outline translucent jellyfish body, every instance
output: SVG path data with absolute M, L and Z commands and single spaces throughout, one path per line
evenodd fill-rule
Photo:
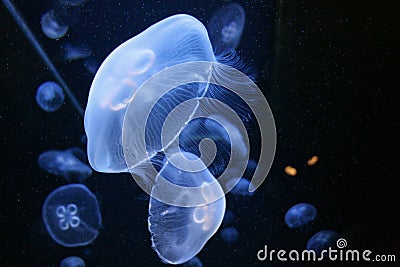
M 83 162 L 86 157 L 85 152 L 78 148 L 71 148 L 63 151 L 57 150 L 51 150 L 41 153 L 38 158 L 38 163 L 41 168 L 46 171 L 52 174 L 63 177 L 69 182 L 82 182 L 86 179 L 92 175 L 92 169 L 88 165 Z
M 317 210 L 316 209 L 313 205 L 306 203 L 298 203 L 290 208 L 287 212 L 285 216 L 285 223 L 291 228 L 298 228 L 307 225 L 309 222 L 313 221 L 317 214 Z
M 70 256 L 63 259 L 60 264 L 60 267 L 84 267 L 86 266 L 85 263 L 82 258 L 75 256 Z
M 56 83 L 51 81 L 47 81 L 40 85 L 37 90 L 36 95 L 36 101 L 40 108 L 47 112 L 53 112 L 60 108 L 64 101 L 65 96 L 64 95 L 62 88 Z
M 153 247 L 163 261 L 167 263 L 176 264 L 180 264 L 185 262 L 194 257 L 214 234 L 217 230 L 222 222 L 225 210 L 225 196 L 213 202 L 196 207 L 183 207 L 166 204 L 150 197 L 148 225 L 152 238 L 152 243 Z M 160 191 L 164 190 L 163 185 L 164 181 L 161 176 L 170 182 L 187 188 L 187 190 L 181 190 L 180 194 L 174 197 L 188 200 L 195 197 L 206 204 L 209 198 L 213 198 L 212 194 L 220 194 L 222 189 L 216 180 L 201 161 L 195 161 L 199 158 L 191 153 L 182 153 L 186 159 L 181 158 L 179 154 L 173 155 L 164 165 L 156 179 L 156 183 L 152 191 L 152 195 L 156 191 Z M 174 160 L 187 161 L 184 165 L 186 172 L 174 166 Z M 206 185 L 212 185 L 212 189 L 207 189 Z M 201 169 L 201 171 L 191 171 Z
M 143 32 L 122 44 L 111 53 L 102 64 L 96 74 L 91 87 L 85 114 L 85 128 L 88 140 L 88 157 L 91 165 L 96 171 L 113 173 L 120 172 L 128 172 L 123 153 L 122 144 L 122 126 L 127 106 L 134 100 L 136 90 L 151 76 L 167 67 L 181 63 L 195 61 L 216 61 L 204 26 L 196 19 L 187 15 L 175 15 L 153 25 Z M 145 99 L 136 99 L 140 102 L 152 100 L 150 95 Z
M 50 193 L 44 202 L 42 212 L 43 221 L 48 232 L 54 241 L 63 246 L 70 247 L 84 246 L 93 242 L 99 234 L 99 230 L 101 226 L 101 216 L 97 199 L 93 193 L 88 188 L 81 184 L 69 184 L 71 185 L 61 186 Z
M 48 38 L 55 39 L 59 39 L 63 37 L 67 32 L 68 30 L 68 26 L 63 23 L 57 15 L 55 11 L 56 10 L 49 10 L 49 11 L 43 14 L 41 18 L 41 28 L 43 32 Z
M 225 51 L 237 48 L 241 37 L 244 26 L 245 20 L 245 13 L 242 7 L 235 3 L 230 3 L 215 12 L 210 19 L 208 26 L 208 30 L 211 41 L 216 54 L 220 54 Z

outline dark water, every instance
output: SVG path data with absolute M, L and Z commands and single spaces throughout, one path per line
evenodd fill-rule
M 399 225 L 394 215 L 398 210 L 399 171 L 396 152 L 399 123 L 399 115 L 395 93 L 399 87 L 398 60 L 400 7 L 398 3 L 356 1 L 351 4 L 337 1 L 237 1 L 247 14 L 245 29 L 238 49 L 245 60 L 253 65 L 258 74 L 257 83 L 269 102 L 275 118 L 278 134 L 276 157 L 268 178 L 254 196 L 243 200 L 227 195 L 228 208 L 237 215 L 233 225 L 239 230 L 239 239 L 231 244 L 225 243 L 217 233 L 198 255 L 205 266 L 242 266 L 247 265 L 288 266 L 309 265 L 309 263 L 258 262 L 256 254 L 265 244 L 274 249 L 304 249 L 309 237 L 319 230 L 333 229 L 346 239 L 351 248 L 368 249 L 377 254 L 398 254 Z M 88 266 L 157 266 L 162 264 L 152 249 L 147 226 L 148 199 L 128 175 L 96 173 L 85 183 L 99 200 L 103 219 L 103 229 L 92 245 L 81 248 L 64 248 L 53 242 L 45 230 L 41 217 L 42 204 L 48 193 L 67 182 L 42 171 L 37 164 L 38 154 L 49 149 L 63 149 L 80 144 L 80 137 L 84 133 L 83 120 L 68 101 L 55 113 L 45 113 L 35 104 L 35 92 L 38 85 L 47 80 L 53 80 L 52 76 L 1 4 L 1 90 L 0 115 L 2 156 L 1 160 L 0 191 L 1 266 L 57 266 L 64 257 L 74 255 L 82 257 Z M 173 14 L 186 13 L 194 16 L 206 24 L 213 11 L 223 5 L 224 1 L 147 1 L 141 4 L 134 1 L 89 1 L 74 15 L 68 35 L 58 41 L 50 40 L 41 33 L 39 21 L 42 14 L 55 4 L 50 1 L 15 1 L 17 6 L 81 104 L 84 108 L 93 76 L 83 66 L 82 61 L 63 62 L 60 49 L 65 39 L 90 46 L 96 59 L 101 61 L 118 45 L 160 20 Z M 284 226 L 285 211 L 298 201 L 312 203 L 318 210 L 317 217 L 308 230 L 296 231 Z M 286 165 L 296 166 L 298 173 L 296 177 L 287 176 L 283 170 Z M 314 154 L 319 156 L 319 162 L 314 167 L 307 167 L 305 161 Z M 341 263 L 335 262 L 330 266 L 355 266 L 354 262 Z M 396 266 L 392 262 L 380 266 Z

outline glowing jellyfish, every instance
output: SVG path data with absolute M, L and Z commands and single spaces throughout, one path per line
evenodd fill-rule
M 245 21 L 245 13 L 242 7 L 235 3 L 230 3 L 225 6 L 214 13 L 211 18 L 208 25 L 208 32 L 214 49 L 216 54 L 220 54 L 225 51 L 237 48 L 238 44 L 239 44 Z
M 314 156 L 316 155 L 312 156 L 307 162 L 307 165 L 310 166 L 315 165 L 318 161 L 319 160 L 318 156 Z
M 287 212 L 285 216 L 285 223 L 291 228 L 298 228 L 306 225 L 310 222 L 314 220 L 317 214 L 317 210 L 316 209 L 313 205 L 306 203 L 298 203 L 290 208 Z
M 192 258 L 191 259 L 183 264 L 183 267 L 202 267 L 203 265 L 203 264 L 200 259 L 197 256 Z
M 56 10 L 50 10 L 41 16 L 41 28 L 43 32 L 48 38 L 55 39 L 59 39 L 63 37 L 67 32 L 68 30 L 68 26 L 63 23 L 58 16 L 55 11 Z
M 336 246 L 336 242 L 339 237 L 338 233 L 335 232 L 330 230 L 322 230 L 313 235 L 308 241 L 306 247 L 307 250 L 312 250 L 319 254 L 325 249 Z
M 63 259 L 60 264 L 60 267 L 84 267 L 86 266 L 84 260 L 82 258 L 75 256 L 70 256 Z
M 42 215 L 44 223 L 48 232 L 55 242 L 67 247 L 85 246 L 93 242 L 99 234 L 99 230 L 101 226 L 101 216 L 96 196 L 86 187 L 81 184 L 69 184 L 71 185 L 61 186 L 50 193 L 43 204 Z
M 152 239 L 152 245 L 157 254 L 165 263 L 176 264 L 184 263 L 195 256 L 215 233 L 221 224 L 225 210 L 225 196 L 213 202 L 196 207 L 184 207 L 169 205 L 152 198 L 150 199 L 148 224 Z M 216 180 L 196 155 L 185 152 L 183 154 L 187 161 L 184 166 L 187 171 L 185 172 L 175 167 L 172 162 L 176 160 L 183 160 L 180 154 L 175 154 L 165 163 L 156 179 L 156 183 L 152 190 L 152 194 L 163 189 L 163 181 L 162 176 L 167 180 L 177 185 L 184 186 L 187 190 L 182 189 L 179 194 L 174 197 L 189 201 L 189 199 L 198 198 L 200 202 L 207 203 L 209 198 L 213 198 L 213 194 L 219 194 L 223 192 L 222 189 Z M 206 185 L 211 185 L 212 189 L 207 189 Z M 202 169 L 201 171 L 191 172 L 198 169 Z
M 40 108 L 47 112 L 53 112 L 60 108 L 64 101 L 64 94 L 62 88 L 56 83 L 52 81 L 47 81 L 39 86 L 36 93 L 36 101 Z
M 223 229 L 222 228 L 220 235 L 223 240 L 229 243 L 233 243 L 234 242 L 238 239 L 239 235 L 239 234 L 236 228 L 232 227 L 227 227 Z
M 83 162 L 86 157 L 84 153 L 81 149 L 77 148 L 71 148 L 64 151 L 56 150 L 51 150 L 41 153 L 38 158 L 38 163 L 41 168 L 46 171 L 54 175 L 63 177 L 69 182 L 82 182 L 86 179 L 92 175 L 92 169 L 88 165 Z
M 296 168 L 295 168 L 291 166 L 286 166 L 284 170 L 287 175 L 292 176 L 298 175 L 297 174 L 297 172 Z

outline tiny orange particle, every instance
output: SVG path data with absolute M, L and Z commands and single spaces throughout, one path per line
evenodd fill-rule
M 287 175 L 294 176 L 297 174 L 297 170 L 293 167 L 292 166 L 288 166 L 284 168 L 286 169 L 284 170 Z
M 311 166 L 317 163 L 318 159 L 319 159 L 318 156 L 314 156 L 312 157 L 307 161 L 307 165 L 310 166 Z

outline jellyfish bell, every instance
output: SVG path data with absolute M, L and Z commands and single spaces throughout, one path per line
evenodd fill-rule
M 63 246 L 70 247 L 84 246 L 90 244 L 97 238 L 101 224 L 101 216 L 96 196 L 85 186 L 81 184 L 71 184 L 57 188 L 51 192 L 47 197 L 43 205 L 42 212 L 42 218 L 48 232 L 54 241 Z
M 205 204 L 194 207 L 188 207 L 176 206 L 161 202 L 151 196 L 150 200 L 148 224 L 152 239 L 153 248 L 164 262 L 172 264 L 181 264 L 191 259 L 203 248 L 206 243 L 216 232 L 222 222 L 225 210 L 225 196 L 211 203 L 206 200 L 214 197 L 209 195 L 213 191 L 203 191 L 201 188 L 207 184 L 212 184 L 216 191 L 223 192 L 221 187 L 209 171 L 205 168 L 201 171 L 191 171 L 191 163 L 187 162 L 187 169 L 183 173 L 170 162 L 180 157 L 174 154 L 164 165 L 156 179 L 156 183 L 151 194 L 156 194 L 166 189 L 158 182 L 165 179 L 172 183 L 189 188 L 196 189 L 189 192 L 182 189 L 179 194 L 174 196 L 176 198 L 185 199 L 194 198 L 201 199 Z M 185 151 L 183 154 L 192 161 L 198 159 L 198 157 Z M 193 170 L 201 166 L 195 166 Z M 200 165 L 203 163 L 196 163 Z
M 63 91 L 61 87 L 56 82 L 50 81 L 46 81 L 39 86 L 36 93 L 36 101 L 39 107 L 43 110 L 47 112 L 53 112 L 59 109 L 63 103 L 64 101 L 65 96 Z
M 307 203 L 298 203 L 290 208 L 285 215 L 285 221 L 286 225 L 290 228 L 297 228 L 302 227 L 306 225 L 315 219 L 317 212 L 316 208 L 312 205 Z
M 67 33 L 68 29 L 68 25 L 65 25 L 55 11 L 56 10 L 50 10 L 48 11 L 42 15 L 41 20 L 41 28 L 43 32 L 48 38 L 55 39 L 59 39 L 61 38 Z

